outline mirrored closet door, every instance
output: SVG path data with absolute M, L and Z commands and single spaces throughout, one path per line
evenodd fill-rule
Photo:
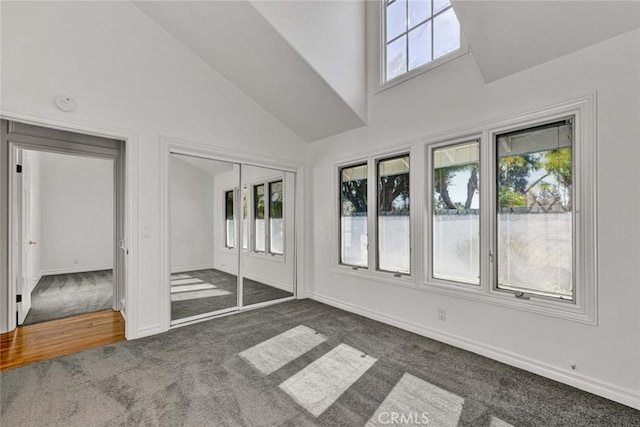
M 242 249 L 240 258 L 242 279 L 242 306 L 250 306 L 295 296 L 295 239 L 294 235 L 295 215 L 295 173 L 254 166 L 242 165 Z
M 241 239 L 237 220 L 240 209 L 240 164 L 172 153 L 170 157 L 170 207 L 171 307 L 171 321 L 188 321 L 238 309 L 239 304 L 238 281 L 238 243 Z

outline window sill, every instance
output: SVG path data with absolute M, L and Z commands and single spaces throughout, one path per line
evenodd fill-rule
M 264 260 L 281 263 L 285 263 L 285 259 L 284 255 L 272 255 L 268 253 L 261 252 L 245 251 L 243 249 L 243 255 L 251 258 Z
M 394 277 L 394 273 L 377 271 L 371 271 L 365 268 L 354 269 L 350 266 L 337 264 L 332 268 L 331 272 L 334 273 L 361 279 L 372 280 L 383 283 L 415 289 L 416 287 L 413 276 L 404 275 L 400 277 Z
M 470 52 L 468 46 L 465 44 L 457 50 L 444 55 L 430 62 L 392 79 L 384 83 L 380 84 L 378 88 L 374 92 L 374 94 L 378 94 L 401 83 L 411 79 L 436 68 Z M 382 69 L 380 73 L 383 73 Z
M 531 294 L 529 299 L 525 300 L 516 298 L 511 292 L 492 290 L 488 292 L 480 286 L 472 288 L 466 285 L 446 284 L 434 282 L 430 282 L 419 285 L 418 288 L 425 291 L 458 298 L 462 298 L 483 303 L 509 308 L 520 311 L 529 312 L 562 319 L 592 325 L 597 325 L 596 313 L 590 313 L 583 307 L 569 301 L 551 300 L 547 298 Z

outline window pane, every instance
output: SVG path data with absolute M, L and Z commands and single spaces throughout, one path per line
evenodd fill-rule
M 340 203 L 341 207 L 340 244 L 340 263 L 363 267 L 368 267 L 368 251 L 367 216 L 368 212 L 367 201 L 367 179 L 368 169 L 366 163 L 340 169 Z
M 254 247 L 255 251 L 261 252 L 265 252 L 265 241 L 266 237 L 265 228 L 265 214 L 264 185 L 254 186 L 254 216 L 255 238 Z
M 269 184 L 270 202 L 269 212 L 270 226 L 270 252 L 276 254 L 283 254 L 284 239 L 283 208 L 283 185 L 282 181 L 278 181 Z
M 248 214 L 248 190 L 246 186 L 242 189 L 243 196 L 242 229 L 243 236 L 242 237 L 242 246 L 244 250 L 248 249 L 248 218 L 247 220 Z
M 406 31 L 406 0 L 397 0 L 386 8 L 386 41 L 388 42 Z
M 409 155 L 378 161 L 378 268 L 382 270 L 410 274 L 410 227 L 409 204 Z
M 453 9 L 450 9 L 434 18 L 434 36 L 433 59 L 437 58 L 460 47 L 460 26 Z
M 572 124 L 561 123 L 498 136 L 497 141 L 497 174 L 498 190 L 497 194 L 498 254 L 498 287 L 569 299 L 573 299 L 573 199 Z
M 433 277 L 442 279 L 475 284 L 479 284 L 479 145 L 477 141 L 434 149 L 433 154 L 433 186 L 432 249 Z
M 451 6 L 450 1 L 448 0 L 433 0 L 433 6 L 434 12 L 432 13 L 436 14 L 441 11 L 450 6 Z
M 431 60 L 431 20 L 413 30 L 409 34 L 409 71 L 424 64 Z
M 406 45 L 407 39 L 406 34 L 393 42 L 387 45 L 387 53 L 386 57 L 387 61 L 386 79 L 390 80 L 407 72 L 407 66 Z
M 409 0 L 408 6 L 409 12 L 409 28 L 415 27 L 418 24 L 428 19 L 431 15 L 431 0 Z
M 231 248 L 235 247 L 235 232 L 234 209 L 234 191 L 225 191 L 225 213 L 226 235 L 225 246 Z

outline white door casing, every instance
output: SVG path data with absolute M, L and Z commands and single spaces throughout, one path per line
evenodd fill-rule
M 18 310 L 18 324 L 22 326 L 31 307 L 31 301 L 32 279 L 31 275 L 32 255 L 31 247 L 33 243 L 31 239 L 31 166 L 27 151 L 22 151 L 22 171 L 17 179 L 21 181 L 22 191 L 22 204 L 17 208 L 21 209 L 21 231 L 20 235 L 21 239 L 22 253 L 21 290 L 22 300 Z

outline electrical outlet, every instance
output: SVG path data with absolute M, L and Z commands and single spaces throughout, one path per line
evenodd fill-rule
M 446 309 L 442 308 L 438 308 L 438 319 L 441 321 L 446 321 Z
M 75 265 L 79 264 L 79 260 L 78 259 L 74 259 L 74 264 L 77 264 Z

